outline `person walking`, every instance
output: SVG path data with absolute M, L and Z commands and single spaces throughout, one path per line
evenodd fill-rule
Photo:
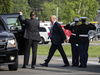
M 71 43 L 72 57 L 72 67 L 78 67 L 79 63 L 79 51 L 77 39 L 77 29 L 79 22 L 79 18 L 74 18 L 74 22 L 70 23 L 72 24 L 68 24 L 63 28 L 70 30 L 71 31 L 71 35 L 69 41 L 69 43 Z M 76 25 L 73 25 L 74 24 Z
M 80 50 L 80 65 L 79 68 L 87 68 L 87 61 L 88 61 L 88 47 L 89 47 L 89 38 L 88 38 L 88 32 L 89 30 L 95 30 L 97 28 L 93 25 L 90 22 L 86 21 L 86 19 L 87 17 L 81 17 L 82 24 L 78 26 L 78 36 L 80 37 L 78 39 L 79 50 Z M 86 23 L 88 23 L 86 24 Z M 87 25 L 88 24 L 88 25 Z
M 55 20 L 57 19 L 55 15 L 52 15 L 50 18 L 50 20 L 52 24 L 49 37 L 51 40 L 51 46 L 49 52 L 49 54 L 46 60 L 45 59 L 45 63 L 39 65 L 48 67 L 48 64 L 54 54 L 57 48 L 60 53 L 62 57 L 64 62 L 64 66 L 61 67 L 64 67 L 69 66 L 69 63 L 66 55 L 61 44 L 65 41 L 66 43 L 67 41 L 67 39 L 65 35 L 63 29 L 62 31 L 61 25 Z
M 30 15 L 31 18 L 29 19 L 25 19 L 25 21 L 22 17 L 23 12 L 22 14 L 22 12 L 18 12 L 20 13 L 19 19 L 23 25 L 24 23 L 25 25 L 25 30 L 24 37 L 26 40 L 25 44 L 25 48 L 24 61 L 22 68 L 27 68 L 27 67 L 29 60 L 30 51 L 30 47 L 32 47 L 32 59 L 31 68 L 35 68 L 34 65 L 36 65 L 36 61 L 37 51 L 38 43 L 40 40 L 39 27 L 39 21 L 35 20 L 35 16 L 36 16 L 34 12 L 31 12 Z

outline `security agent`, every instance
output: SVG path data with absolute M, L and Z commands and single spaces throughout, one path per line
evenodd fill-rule
M 86 21 L 86 19 L 87 17 L 81 17 L 82 24 L 78 26 L 78 36 L 80 37 L 78 39 L 79 50 L 80 50 L 80 65 L 79 68 L 87 68 L 87 61 L 88 61 L 88 47 L 89 47 L 89 38 L 88 38 L 88 32 L 89 30 L 95 30 L 97 28 L 93 25 L 90 22 Z M 86 24 L 86 23 L 88 23 Z M 88 25 L 87 25 L 88 24 Z
M 26 39 L 25 44 L 25 48 L 24 61 L 22 68 L 27 68 L 27 66 L 29 61 L 30 51 L 30 47 L 32 47 L 32 59 L 31 68 L 35 68 L 34 65 L 36 65 L 37 52 L 38 42 L 41 40 L 39 32 L 39 22 L 36 20 L 35 19 L 36 16 L 34 12 L 32 11 L 30 14 L 30 19 L 25 19 L 25 21 L 22 17 L 23 15 L 22 14 L 24 13 L 20 12 L 19 11 L 20 14 L 19 19 L 22 24 L 25 24 L 25 29 L 24 38 Z
M 77 41 L 77 30 L 78 24 L 80 19 L 78 18 L 74 18 L 73 20 L 75 21 L 70 24 L 68 24 L 63 28 L 70 30 L 72 33 L 69 40 L 69 43 L 71 43 L 72 55 L 72 67 L 78 67 L 79 63 L 79 53 Z M 73 25 L 74 24 L 76 25 Z

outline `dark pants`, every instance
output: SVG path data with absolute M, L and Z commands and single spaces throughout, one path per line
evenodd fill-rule
M 86 66 L 87 65 L 88 55 L 88 51 L 89 43 L 79 43 L 80 56 L 80 65 L 82 66 Z
M 32 64 L 30 65 L 35 65 L 36 63 L 37 50 L 38 42 L 34 40 L 32 40 L 26 39 L 25 48 L 24 61 L 24 65 L 28 65 L 30 53 L 30 47 L 32 47 Z
M 79 65 L 79 46 L 78 48 L 75 44 L 71 44 L 72 52 L 72 64 L 75 65 Z
M 62 45 L 56 45 L 52 44 L 49 51 L 49 54 L 46 60 L 45 61 L 46 64 L 48 64 L 54 54 L 56 50 L 57 48 L 60 53 L 64 62 L 64 64 L 69 64 L 67 57 L 63 49 Z

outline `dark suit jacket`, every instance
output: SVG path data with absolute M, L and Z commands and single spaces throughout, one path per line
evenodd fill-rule
M 66 38 L 64 31 L 62 29 L 61 25 L 57 22 L 56 21 L 52 29 L 53 30 L 52 35 L 52 41 L 51 39 L 52 44 L 57 45 L 61 45 L 59 44 L 63 43 Z
M 70 26 L 70 24 L 67 24 L 64 28 L 69 30 L 73 33 L 77 35 L 76 36 L 72 35 L 70 36 L 69 43 L 76 44 L 78 43 L 77 38 L 78 38 L 77 34 L 78 32 L 77 31 L 77 27 L 79 26 L 73 25 L 75 26 Z
M 89 43 L 89 38 L 87 37 L 80 37 L 79 35 L 88 35 L 88 31 L 91 30 L 95 30 L 97 28 L 95 26 L 91 24 L 87 25 L 86 24 L 82 24 L 78 26 L 78 36 L 79 36 L 78 41 L 80 43 Z
M 25 19 L 25 21 L 22 17 L 22 14 L 21 16 L 20 14 L 19 19 L 22 23 L 23 24 L 25 24 L 25 29 L 24 38 L 33 40 L 40 41 L 39 27 L 39 22 L 33 18 L 29 19 Z

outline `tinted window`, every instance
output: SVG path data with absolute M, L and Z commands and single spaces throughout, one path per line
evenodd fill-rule
M 100 33 L 100 28 L 98 28 L 97 31 L 97 33 Z
M 46 29 L 44 27 L 40 27 L 39 30 L 41 32 L 46 32 Z
M 7 18 L 8 26 L 9 30 L 11 26 L 15 26 L 18 27 L 18 30 L 22 29 L 20 22 L 18 18 Z
M 0 31 L 4 31 L 5 29 L 4 25 L 0 19 Z

